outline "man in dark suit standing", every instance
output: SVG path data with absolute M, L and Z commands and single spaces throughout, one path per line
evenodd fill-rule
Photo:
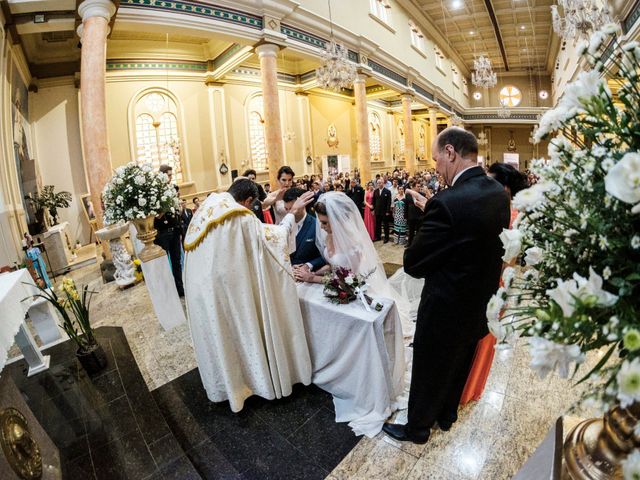
M 295 252 L 290 255 L 290 259 L 294 268 L 305 268 L 309 271 L 314 271 L 327 264 L 316 246 L 316 218 L 306 213 L 303 218 L 297 223 L 296 248 Z M 285 211 L 289 212 L 296 200 L 306 192 L 299 188 L 291 188 L 285 192 L 283 198 Z
M 358 178 L 353 178 L 350 182 L 350 188 L 348 191 L 348 195 L 356 205 L 362 217 L 364 217 L 364 199 L 365 193 L 364 189 L 360 184 Z
M 181 199 L 180 202 L 180 218 L 182 238 L 184 239 L 186 235 L 188 227 L 193 216 L 193 211 L 189 208 L 187 208 L 186 204 L 186 200 Z
M 405 201 L 406 205 L 405 214 L 407 219 L 408 239 L 408 247 L 412 244 L 423 217 L 423 212 L 416 204 L 413 195 L 406 191 Z M 416 181 L 410 181 L 408 189 L 416 191 Z M 421 189 L 417 190 L 420 195 L 429 199 L 431 195 L 426 195 Z
M 375 225 L 375 241 L 381 240 L 382 227 L 384 226 L 384 244 L 388 243 L 389 239 L 390 222 L 392 217 L 392 213 L 391 209 L 392 199 L 391 191 L 384 186 L 384 180 L 379 178 L 377 181 L 377 188 L 374 192 L 373 201 L 373 207 L 376 222 Z
M 438 171 L 450 186 L 429 201 L 416 194 L 413 201 L 426 211 L 420 229 L 413 243 L 404 253 L 404 268 L 406 273 L 417 278 L 426 278 L 418 314 L 413 346 L 413 363 L 407 425 L 385 424 L 383 428 L 386 433 L 397 440 L 424 443 L 428 440 L 431 427 L 437 422 L 441 430 L 448 430 L 457 419 L 457 409 L 464 386 L 470 370 L 477 342 L 487 334 L 486 305 L 497 289 L 501 272 L 503 249 L 499 236 L 503 228 L 508 228 L 510 218 L 509 199 L 503 187 L 487 175 L 477 164 L 478 144 L 473 134 L 457 127 L 451 127 L 442 131 L 435 139 L 432 148 Z

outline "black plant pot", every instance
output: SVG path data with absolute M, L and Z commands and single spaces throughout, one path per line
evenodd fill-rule
M 76 356 L 85 370 L 90 374 L 98 373 L 106 367 L 107 363 L 107 358 L 102 346 L 96 343 L 96 344 L 86 351 L 82 352 L 78 349 Z

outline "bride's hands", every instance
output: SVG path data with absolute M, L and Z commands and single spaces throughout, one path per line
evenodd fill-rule
M 315 277 L 314 273 L 310 272 L 306 265 L 294 267 L 293 271 L 294 277 L 296 281 L 305 282 L 311 282 Z

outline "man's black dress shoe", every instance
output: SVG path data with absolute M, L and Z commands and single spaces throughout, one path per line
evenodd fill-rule
M 437 423 L 440 430 L 445 431 L 449 431 L 452 426 L 452 422 L 444 420 L 438 420 Z
M 396 440 L 401 441 L 410 441 L 417 444 L 423 444 L 427 442 L 429 438 L 429 432 L 423 437 L 418 437 L 410 435 L 406 426 L 407 425 L 385 423 L 383 426 L 383 431 L 388 435 Z

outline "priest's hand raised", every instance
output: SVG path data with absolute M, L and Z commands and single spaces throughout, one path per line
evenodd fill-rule
M 305 212 L 305 208 L 308 204 L 312 202 L 314 198 L 314 192 L 307 192 L 302 195 L 296 199 L 289 212 L 293 214 L 297 223 L 303 218 Z

